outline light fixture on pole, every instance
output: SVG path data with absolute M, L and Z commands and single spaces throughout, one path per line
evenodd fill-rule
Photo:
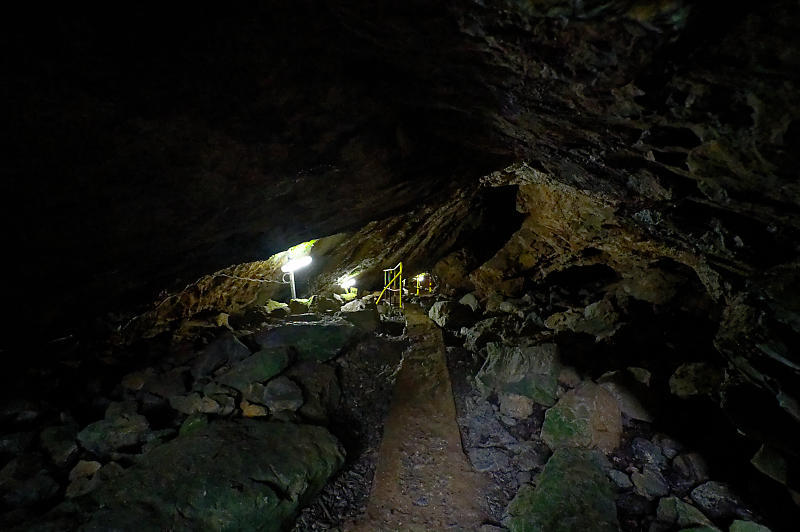
M 303 256 L 290 260 L 280 268 L 285 274 L 289 273 L 292 300 L 297 298 L 296 293 L 294 271 L 295 271 L 308 265 L 312 262 L 311 256 Z

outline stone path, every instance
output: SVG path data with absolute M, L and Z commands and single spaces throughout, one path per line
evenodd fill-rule
M 362 521 L 348 529 L 356 531 L 395 530 L 474 530 L 480 527 L 486 516 L 484 494 L 488 480 L 473 469 L 463 453 L 441 331 L 418 306 L 409 305 L 406 309 L 410 347 L 404 356 L 402 367 L 398 375 L 389 412 L 385 424 L 373 486 L 366 514 Z

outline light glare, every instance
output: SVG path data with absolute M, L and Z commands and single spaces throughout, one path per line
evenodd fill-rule
M 312 256 L 303 256 L 289 261 L 281 267 L 281 270 L 286 273 L 292 272 L 308 265 L 312 262 Z
M 348 277 L 341 281 L 340 286 L 345 289 L 349 289 L 355 285 L 355 278 L 351 277 Z

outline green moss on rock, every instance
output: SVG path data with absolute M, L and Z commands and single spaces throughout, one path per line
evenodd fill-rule
M 570 532 L 578 530 L 590 530 L 598 532 L 615 532 L 619 529 L 614 498 L 614 488 L 606 476 L 603 456 L 597 451 L 574 448 L 564 448 L 556 451 L 550 459 L 539 477 L 537 487 L 524 485 L 506 509 L 509 517 L 505 525 L 513 532 Z

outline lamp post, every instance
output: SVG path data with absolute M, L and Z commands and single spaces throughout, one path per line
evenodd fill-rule
M 308 265 L 312 262 L 311 256 L 303 256 L 290 260 L 280 268 L 282 271 L 289 274 L 290 278 L 291 293 L 292 299 L 296 299 L 296 293 L 294 273 L 295 271 Z

